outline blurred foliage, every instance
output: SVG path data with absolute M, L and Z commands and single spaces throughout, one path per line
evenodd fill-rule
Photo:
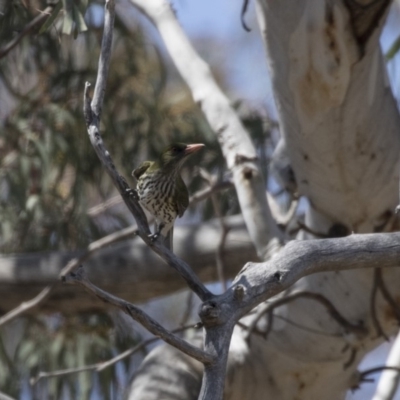
M 400 34 L 394 41 L 387 52 L 385 56 L 387 61 L 389 61 L 394 58 L 399 51 L 400 49 Z
M 4 253 L 72 249 L 83 247 L 98 238 L 129 224 L 129 215 L 118 207 L 109 207 L 106 212 L 94 216 L 88 212 L 89 208 L 111 198 L 116 192 L 88 140 L 82 110 L 84 81 L 95 82 L 101 37 L 102 1 L 60 0 L 45 23 L 37 27 L 21 40 L 16 47 L 0 60 L 0 208 L 0 251 Z M 138 24 L 126 25 L 118 15 L 115 24 L 114 47 L 101 123 L 104 141 L 118 169 L 132 186 L 131 171 L 145 159 L 155 159 L 167 144 L 175 141 L 206 143 L 207 149 L 189 159 L 182 173 L 192 193 L 205 184 L 195 171 L 198 164 L 222 179 L 227 172 L 216 137 L 185 87 L 167 78 L 167 67 L 159 50 L 145 39 Z M 23 328 L 15 330 L 23 333 L 12 352 L 4 343 L 4 330 L 0 331 L 0 391 L 19 397 L 27 379 L 40 372 L 85 365 L 109 358 L 129 346 L 113 335 L 112 322 L 107 315 L 69 317 L 56 316 L 23 320 Z M 43 0 L 0 0 L 0 50 L 7 44 L 49 4 Z M 80 374 L 40 381 L 31 393 L 34 398 L 61 398 L 61 392 L 66 390 L 69 398 L 87 399 L 96 381 L 93 371 Z M 260 112 L 240 111 L 242 104 L 235 105 L 252 135 L 266 170 L 270 133 Z M 100 374 L 101 393 L 105 398 L 119 389 L 116 368 L 110 368 Z M 220 194 L 221 210 L 226 214 L 237 213 L 239 209 L 234 189 Z M 206 219 L 215 215 L 209 200 L 191 211 Z
M 113 187 L 90 145 L 82 115 L 82 94 L 85 81 L 95 82 L 101 30 L 93 21 L 103 9 L 94 2 L 89 5 L 88 20 L 89 31 L 75 39 L 60 35 L 58 28 L 64 24 L 61 18 L 56 19 L 52 28 L 40 35 L 30 35 L 23 39 L 16 48 L 0 61 L 0 81 L 8 91 L 11 110 L 0 122 L 0 217 L 1 221 L 0 248 L 2 252 L 34 251 L 53 249 L 70 249 L 83 246 L 106 233 L 111 225 L 113 229 L 126 225 L 125 214 L 109 210 L 106 227 L 103 218 L 93 219 L 87 215 L 88 207 L 103 201 L 115 193 Z M 195 106 L 189 94 L 182 89 L 166 88 L 166 69 L 158 50 L 146 44 L 139 27 L 128 27 L 117 17 L 115 31 L 114 50 L 103 113 L 102 128 L 106 145 L 121 172 L 129 176 L 132 169 L 146 158 L 154 159 L 170 141 L 205 142 L 208 150 L 194 160 L 215 171 L 223 170 L 223 162 L 216 140 L 202 114 Z M 0 22 L 2 33 L 9 32 L 0 36 L 0 48 L 11 39 L 12 25 L 17 31 L 32 19 L 37 9 L 44 9 L 45 3 L 36 2 L 27 8 L 22 2 L 8 2 Z M 200 185 L 200 179 L 194 179 L 193 186 Z M 193 162 L 186 167 L 193 171 Z
M 127 225 L 127 214 L 116 208 L 110 208 L 105 215 L 90 217 L 87 213 L 88 208 L 109 198 L 115 191 L 89 143 L 82 114 L 82 95 L 85 81 L 95 82 L 102 28 L 98 26 L 102 11 L 101 2 L 79 3 L 68 0 L 69 5 L 82 11 L 88 6 L 87 19 L 88 31 L 75 40 L 70 36 L 61 35 L 68 13 L 61 11 L 51 16 L 52 22 L 44 33 L 26 36 L 7 56 L 0 60 L 0 82 L 4 85 L 9 96 L 10 110 L 0 122 L 0 250 L 6 252 L 70 249 L 83 246 L 113 230 Z M 130 179 L 130 171 L 143 160 L 156 158 L 167 144 L 174 141 L 203 142 L 208 148 L 186 164 L 183 174 L 192 192 L 204 184 L 194 171 L 195 162 L 221 177 L 225 172 L 224 163 L 216 138 L 201 112 L 194 103 L 188 91 L 175 83 L 167 83 L 167 71 L 159 50 L 146 42 L 138 25 L 127 27 L 117 15 L 115 27 L 114 50 L 103 111 L 102 126 L 104 140 L 119 170 Z M 0 49 L 37 14 L 37 9 L 45 9 L 46 3 L 38 0 L 30 2 L 7 1 L 2 11 Z M 232 213 L 239 211 L 234 190 L 221 195 L 225 212 Z M 252 115 L 249 127 L 257 143 L 265 132 L 260 126 L 260 116 Z M 202 208 L 206 219 L 213 215 L 212 207 L 207 203 Z M 79 24 L 74 20 L 68 23 L 75 28 Z
M 16 339 L 7 335 L 5 330 L 0 331 L 0 390 L 16 397 L 21 393 L 23 382 L 27 382 L 29 378 L 36 378 L 39 372 L 44 371 L 49 372 L 57 370 L 81 367 L 110 359 L 128 348 L 132 347 L 138 342 L 130 337 L 117 335 L 113 327 L 113 320 L 106 314 L 91 314 L 65 317 L 57 316 L 42 318 L 32 318 L 19 321 L 20 338 Z M 114 386 L 115 392 L 121 392 L 121 387 L 117 387 L 121 376 L 129 370 L 129 357 L 119 363 L 100 372 L 90 371 L 39 380 L 31 389 L 33 398 L 48 399 L 60 399 L 63 392 L 69 393 L 69 399 L 88 399 L 97 382 L 104 399 L 110 398 L 110 387 Z

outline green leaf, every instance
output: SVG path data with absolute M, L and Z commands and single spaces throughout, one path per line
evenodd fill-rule
M 65 15 L 64 16 L 63 26 L 62 33 L 65 34 L 69 35 L 72 33 L 74 22 L 73 8 L 73 4 L 72 0 L 62 0 L 64 8 Z
M 57 17 L 58 16 L 63 4 L 61 0 L 55 5 L 50 15 L 42 26 L 40 30 L 39 29 L 39 34 L 41 34 L 48 30 L 51 26 Z
M 399 35 L 392 45 L 388 51 L 385 56 L 386 60 L 387 61 L 391 60 L 397 53 L 400 49 L 400 35 Z
M 20 344 L 18 357 L 23 363 L 27 363 L 27 362 L 29 358 L 35 351 L 35 345 L 33 341 L 29 340 L 28 340 Z
M 35 208 L 38 203 L 39 199 L 39 196 L 36 194 L 29 196 L 26 202 L 26 210 L 30 212 Z
M 73 7 L 74 13 L 74 17 L 75 23 L 79 33 L 81 33 L 87 31 L 88 29 L 84 19 L 84 17 L 77 6 L 75 4 Z
M 56 337 L 52 342 L 49 348 L 49 352 L 53 358 L 58 359 L 59 356 L 63 346 L 65 337 L 63 333 L 61 333 L 56 336 Z

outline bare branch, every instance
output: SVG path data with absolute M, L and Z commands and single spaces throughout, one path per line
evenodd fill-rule
M 138 7 L 156 26 L 178 70 L 190 89 L 196 103 L 200 106 L 210 125 L 216 133 L 229 169 L 232 173 L 234 182 L 242 212 L 252 241 L 261 259 L 266 259 L 276 251 L 281 245 L 283 236 L 272 218 L 266 198 L 264 182 L 256 151 L 248 134 L 226 96 L 222 92 L 212 75 L 209 67 L 199 56 L 190 43 L 178 22 L 170 4 L 165 0 L 131 0 L 132 4 Z
M 85 260 L 85 267 L 89 277 L 93 283 L 107 291 L 135 304 L 146 302 L 152 298 L 167 295 L 187 287 L 184 280 L 177 278 L 175 271 L 165 265 L 164 261 L 160 258 L 141 240 L 135 242 L 134 247 L 130 239 L 137 229 L 136 225 L 100 239 L 83 250 L 9 255 L 0 255 L 0 292 L 2 316 L 17 307 L 23 302 L 32 300 L 44 288 L 59 281 L 60 271 L 75 258 L 75 266 L 83 262 L 78 258 L 84 255 L 85 251 L 93 250 L 96 243 L 99 247 Z M 219 222 L 215 218 L 198 225 L 178 225 L 174 230 L 176 254 L 187 262 L 202 282 L 210 282 L 218 279 L 215 266 L 215 256 L 220 238 Z M 258 259 L 241 215 L 226 217 L 226 223 L 230 229 L 224 256 L 226 277 L 232 279 L 248 260 Z M 45 312 L 67 312 L 72 308 L 78 312 L 86 312 L 95 308 L 101 309 L 108 308 L 105 304 L 97 301 L 83 291 L 67 285 L 61 285 L 40 303 L 40 307 L 25 311 L 32 313 L 39 309 Z M 111 246 L 99 246 L 102 241 Z M 108 274 L 111 268 L 114 274 Z M 119 242 L 124 236 L 125 240 Z
M 233 182 L 229 179 L 228 180 L 224 180 L 219 182 L 216 182 L 212 185 L 201 190 L 193 194 L 190 198 L 190 205 L 193 205 L 209 197 L 214 193 L 234 187 L 234 186 Z
M 273 310 L 276 308 L 301 298 L 311 299 L 317 301 L 325 307 L 330 316 L 334 319 L 349 332 L 352 332 L 358 335 L 365 335 L 366 331 L 365 327 L 350 322 L 342 316 L 330 300 L 321 294 L 307 291 L 300 291 L 298 292 L 292 293 L 268 303 L 264 304 L 257 313 L 249 326 L 246 339 L 248 340 L 252 332 L 261 318 L 266 314 L 268 314 L 269 321 L 267 327 L 267 332 L 265 336 L 267 336 L 272 327 Z
M 39 294 L 30 300 L 22 303 L 17 307 L 10 311 L 6 314 L 0 318 L 0 327 L 5 324 L 11 321 L 28 311 L 37 307 L 51 294 L 53 290 L 56 285 L 46 286 L 43 290 L 41 290 Z
M 103 301 L 119 309 L 144 326 L 145 328 L 158 337 L 162 338 L 165 342 L 173 346 L 204 364 L 212 363 L 214 361 L 213 356 L 194 346 L 170 332 L 140 309 L 132 304 L 108 293 L 99 288 L 91 283 L 85 275 L 83 267 L 81 265 L 76 271 L 71 273 L 65 277 L 65 282 L 82 286 L 83 288 Z
M 394 372 L 395 374 L 399 374 L 400 368 L 392 366 L 380 366 L 372 368 L 362 371 L 356 371 L 353 375 L 349 387 L 353 391 L 360 389 L 360 384 L 368 382 L 373 382 L 376 380 L 367 377 L 370 375 L 375 374 L 384 371 Z M 392 399 L 384 396 L 382 397 L 378 396 L 379 397 L 375 397 L 371 400 L 389 400 Z M 377 396 L 377 391 L 374 395 Z M 397 389 L 397 387 L 394 388 Z
M 8 43 L 0 49 L 0 59 L 6 56 L 22 39 L 25 36 L 35 28 L 41 26 L 46 20 L 49 16 L 54 7 L 50 5 L 30 22 L 25 26 L 19 34 Z
M 298 205 L 298 198 L 295 198 L 291 201 L 289 209 L 284 213 L 280 210 L 280 207 L 278 203 L 275 199 L 271 194 L 267 192 L 267 196 L 272 215 L 274 219 L 279 226 L 286 227 L 294 217 L 295 217 Z
M 94 242 L 89 245 L 86 252 L 81 256 L 70 260 L 61 271 L 58 275 L 60 279 L 75 269 L 94 254 L 97 251 L 118 241 L 123 240 L 135 234 L 137 230 L 136 226 L 133 226 L 109 235 Z M 1 326 L 11 321 L 21 315 L 37 307 L 46 300 L 58 285 L 57 282 L 56 284 L 50 285 L 41 290 L 39 294 L 32 299 L 21 304 L 0 318 L 0 326 Z
M 97 118 L 100 120 L 107 80 L 111 56 L 113 35 L 115 12 L 115 0 L 106 0 L 105 7 L 104 26 L 98 67 L 97 78 L 94 91 L 93 99 L 91 105 L 91 109 Z
M 309 326 L 303 325 L 305 324 L 300 324 L 288 318 L 284 317 L 281 315 L 273 314 L 273 318 L 279 319 L 285 322 L 286 323 L 291 325 L 301 330 L 309 332 L 314 334 L 317 335 L 329 337 L 340 337 L 341 335 L 339 334 L 331 333 L 316 329 Z M 264 336 L 265 338 L 265 334 L 264 332 Z
M 218 309 L 223 308 L 225 313 L 231 314 L 232 318 L 240 318 L 257 305 L 288 288 L 301 278 L 319 272 L 337 271 L 364 268 L 374 268 L 379 267 L 383 268 L 400 266 L 400 233 L 378 233 L 374 234 L 351 235 L 343 238 L 295 241 L 289 242 L 271 261 L 262 263 L 247 263 L 228 290 L 223 294 L 213 300 L 214 306 L 214 314 L 218 314 Z M 239 302 L 235 293 L 238 286 L 242 287 L 244 295 Z
M 233 182 L 229 179 L 216 182 L 211 186 L 200 190 L 191 195 L 189 201 L 190 207 L 210 197 L 214 193 L 234 187 Z M 87 213 L 93 217 L 98 215 L 104 212 L 111 207 L 122 203 L 122 199 L 120 195 L 116 195 L 105 201 L 104 202 L 90 208 Z M 149 220 L 149 225 L 153 222 Z
M 397 304 L 390 293 L 383 279 L 382 269 L 378 269 L 377 276 L 377 284 L 384 298 L 391 307 L 398 321 L 399 323 L 400 321 L 400 310 Z
M 381 376 L 378 383 L 374 396 L 371 400 L 392 400 L 396 393 L 400 380 L 400 331 L 399 331 L 393 344 L 386 361 L 386 365 L 383 367 L 384 371 Z M 363 375 L 369 371 L 364 371 Z
M 116 195 L 99 204 L 96 205 L 88 209 L 87 214 L 92 217 L 98 216 L 98 215 L 103 213 L 109 209 L 110 208 L 114 206 L 122 203 L 122 201 L 121 196 L 117 195 Z
M 241 23 L 243 28 L 248 32 L 252 31 L 251 30 L 247 25 L 244 18 L 248 8 L 249 2 L 251 0 L 243 0 L 241 12 Z
M 92 370 L 99 372 L 103 371 L 104 369 L 108 368 L 148 346 L 148 345 L 161 340 L 159 337 L 154 337 L 142 341 L 135 346 L 108 360 L 99 362 L 94 364 L 88 365 L 82 367 L 72 368 L 67 369 L 48 372 L 40 372 L 37 376 L 30 379 L 30 383 L 32 386 L 37 384 L 41 379 L 45 379 L 68 375 L 87 371 Z M 183 326 L 175 329 L 170 332 L 173 333 L 179 333 L 189 329 L 197 329 L 201 328 L 201 324 L 197 323 Z
M 116 169 L 109 152 L 107 151 L 101 138 L 99 126 L 100 118 L 111 54 L 114 14 L 115 16 L 115 0 L 107 0 L 105 7 L 105 24 L 103 36 L 99 67 L 93 101 L 90 101 L 89 90 L 90 84 L 86 82 L 84 93 L 84 114 L 88 132 L 91 143 L 96 153 L 123 199 L 125 203 L 137 222 L 139 235 L 146 243 L 154 251 L 163 258 L 166 263 L 177 271 L 185 280 L 190 288 L 203 300 L 209 299 L 213 294 L 209 291 L 193 272 L 188 265 L 177 257 L 163 245 L 161 240 L 154 241 L 149 238 L 150 232 L 146 217 L 138 201 L 136 194 L 128 185 L 125 179 L 120 175 Z
M 388 337 L 384 331 L 380 323 L 376 310 L 376 298 L 378 291 L 378 285 L 379 267 L 374 270 L 373 280 L 373 284 L 371 292 L 370 303 L 370 309 L 372 321 L 378 336 L 382 336 L 387 340 L 385 341 L 389 341 Z
M 180 322 L 179 325 L 181 326 L 185 326 L 191 315 L 193 305 L 194 301 L 194 296 L 192 291 L 188 291 L 187 296 L 186 304 L 185 309 Z
M 226 281 L 224 274 L 224 269 L 223 252 L 226 240 L 229 230 L 229 228 L 225 222 L 224 218 L 222 214 L 218 200 L 214 192 L 210 192 L 210 195 L 213 206 L 214 212 L 220 223 L 221 230 L 221 234 L 219 243 L 217 248 L 216 257 L 216 261 L 218 277 L 224 292 L 227 288 Z M 214 177 L 205 170 L 201 168 L 199 172 L 201 176 L 208 184 L 210 188 L 215 187 L 217 181 L 217 177 Z

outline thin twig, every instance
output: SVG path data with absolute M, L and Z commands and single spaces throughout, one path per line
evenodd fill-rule
M 370 302 L 370 309 L 372 322 L 375 328 L 378 337 L 383 336 L 387 342 L 389 339 L 382 327 L 379 320 L 376 309 L 376 303 L 377 299 L 376 299 L 378 291 L 378 286 L 379 268 L 375 268 L 374 270 L 373 281 L 373 285 L 371 293 Z
M 354 362 L 356 360 L 357 352 L 358 354 L 358 349 L 355 347 L 350 347 L 350 355 L 348 359 L 343 365 L 344 370 L 345 370 L 351 366 Z
M 286 228 L 294 217 L 295 217 L 299 201 L 298 202 L 298 198 L 294 198 L 291 202 L 288 210 L 283 213 L 280 211 L 280 207 L 278 203 L 273 195 L 267 192 L 268 203 L 269 203 L 272 215 L 277 224 L 281 227 Z
M 112 197 L 101 203 L 91 207 L 88 209 L 87 214 L 92 217 L 94 217 L 105 212 L 110 208 L 114 206 L 122 203 L 121 195 L 117 195 Z
M 400 367 L 388 366 L 382 365 L 384 366 L 375 367 L 361 372 L 360 374 L 362 378 L 369 375 L 386 370 L 391 370 L 395 371 L 400 372 Z
M 71 259 L 62 269 L 59 275 L 59 279 L 61 279 L 91 257 L 98 251 L 110 245 L 123 240 L 128 239 L 138 234 L 138 229 L 136 225 L 134 225 L 108 235 L 91 243 L 87 248 L 84 254 L 80 257 Z M 21 315 L 36 308 L 47 299 L 54 290 L 54 289 L 57 284 L 47 286 L 37 295 L 33 298 L 22 303 L 1 317 L 0 318 L 0 326 L 10 322 Z M 214 186 L 200 190 L 191 197 L 190 202 L 191 205 L 195 204 L 207 198 L 213 193 L 233 187 L 233 183 L 229 180 L 223 180 L 225 181 L 217 182 Z M 114 203 L 117 197 L 113 197 L 110 201 L 110 203 Z M 120 201 L 122 202 L 121 196 L 117 196 Z M 96 213 L 95 207 L 91 210 Z M 152 219 L 149 219 L 149 223 L 151 223 Z M 99 208 L 103 206 L 102 204 Z
M 82 266 L 74 272 L 65 277 L 65 282 L 82 286 L 86 290 L 97 297 L 104 302 L 110 304 L 124 312 L 142 325 L 153 334 L 161 338 L 167 343 L 171 345 L 204 364 L 212 363 L 214 359 L 211 355 L 200 349 L 192 345 L 170 332 L 139 308 L 128 302 L 115 296 L 114 296 L 92 284 L 87 277 Z
M 190 198 L 190 205 L 193 205 L 209 197 L 214 193 L 216 193 L 223 190 L 229 189 L 234 187 L 234 185 L 231 179 L 226 179 L 228 180 L 224 180 L 217 182 L 216 182 L 212 185 L 193 194 Z
M 224 274 L 224 263 L 223 256 L 224 248 L 227 236 L 229 232 L 229 228 L 226 224 L 223 216 L 221 210 L 219 202 L 214 192 L 211 192 L 210 195 L 213 206 L 214 211 L 220 223 L 221 234 L 219 243 L 217 248 L 216 257 L 216 261 L 218 278 L 221 284 L 223 291 L 225 292 L 227 288 L 226 280 Z M 207 182 L 210 188 L 215 187 L 217 181 L 217 177 L 214 177 L 201 167 L 199 171 L 200 176 Z
M 340 339 L 341 335 L 327 332 L 310 327 L 307 326 L 296 322 L 292 320 L 281 315 L 273 314 L 273 318 L 276 318 L 285 322 L 301 330 L 309 332 L 318 335 L 329 337 L 336 337 Z
M 132 226 L 108 235 L 90 244 L 83 255 L 72 259 L 63 267 L 58 276 L 60 280 L 66 275 L 71 272 L 84 262 L 94 255 L 97 251 L 117 242 L 131 237 L 137 234 L 137 226 Z M 45 287 L 40 293 L 30 300 L 22 303 L 0 318 L 0 326 L 1 326 L 13 320 L 28 311 L 32 310 L 40 305 L 44 300 L 48 298 L 51 293 L 53 293 L 55 288 L 59 282 Z
M 228 179 L 217 182 L 213 185 L 209 187 L 199 190 L 189 197 L 189 205 L 192 206 L 210 197 L 214 193 L 231 188 L 233 188 L 233 184 L 232 180 Z M 90 208 L 86 213 L 92 217 L 97 216 L 102 213 L 108 210 L 109 208 L 122 203 L 123 201 L 120 195 L 116 195 L 105 201 Z M 151 223 L 149 220 L 149 226 Z
M 106 0 L 105 5 L 104 26 L 98 66 L 97 77 L 94 91 L 93 100 L 91 104 L 91 110 L 100 121 L 104 98 L 111 56 L 112 48 L 113 35 L 115 15 L 115 0 Z
M 39 15 L 38 15 L 22 29 L 22 31 L 8 43 L 0 49 L 0 59 L 6 56 L 22 39 L 25 36 L 36 27 L 41 26 L 49 16 L 54 7 L 55 6 L 49 6 L 43 11 L 41 11 Z
M 361 372 L 357 371 L 354 375 L 351 382 L 350 389 L 353 391 L 360 389 L 360 384 L 364 383 L 370 382 L 369 383 L 376 381 L 373 379 L 367 378 L 367 376 L 381 372 L 386 370 L 390 370 L 395 371 L 400 373 L 400 367 L 388 366 L 382 365 L 384 366 L 380 366 L 368 369 Z
M 243 28 L 248 32 L 252 31 L 251 30 L 247 25 L 244 18 L 248 8 L 249 2 L 251 0 L 243 0 L 242 4 L 241 15 L 241 23 Z
M 130 0 L 136 6 L 155 24 L 176 67 L 192 93 L 193 99 L 201 108 L 210 125 L 218 138 L 228 169 L 232 174 L 240 207 L 251 239 L 260 258 L 265 260 L 272 256 L 283 245 L 283 234 L 276 225 L 271 215 L 265 194 L 265 184 L 256 150 L 236 111 L 229 100 L 218 85 L 212 74 L 208 65 L 199 56 L 183 31 L 169 2 L 165 0 Z
M 181 326 L 185 326 L 190 318 L 193 305 L 194 296 L 192 291 L 188 291 L 186 305 L 185 310 L 182 316 L 181 320 L 179 324 Z
M 229 232 L 229 228 L 225 223 L 222 216 L 221 220 L 221 231 L 219 243 L 217 248 L 216 257 L 216 262 L 217 268 L 218 278 L 222 286 L 222 290 L 225 292 L 227 289 L 227 284 L 224 271 L 225 270 L 224 263 L 224 251 L 226 240 L 227 237 Z
M 135 346 L 108 360 L 99 362 L 94 364 L 88 365 L 82 367 L 72 368 L 48 372 L 40 372 L 37 376 L 30 379 L 30 383 L 32 386 L 37 384 L 40 380 L 46 378 L 46 379 L 51 378 L 73 374 L 91 370 L 98 372 L 100 372 L 106 369 L 128 357 L 141 350 L 150 344 L 162 340 L 158 337 L 153 337 L 142 341 Z M 174 333 L 179 333 L 189 329 L 197 329 L 201 327 L 201 324 L 197 323 L 183 326 L 175 329 L 170 332 Z
M 377 278 L 377 285 L 381 292 L 384 298 L 391 307 L 396 317 L 398 322 L 400 322 L 400 310 L 397 304 L 393 298 L 386 285 L 383 279 L 382 269 L 378 269 Z
M 366 330 L 363 326 L 350 323 L 348 320 L 343 317 L 332 303 L 331 301 L 321 294 L 307 291 L 299 291 L 265 304 L 259 310 L 249 326 L 249 330 L 246 339 L 248 340 L 251 332 L 256 326 L 260 319 L 267 313 L 271 313 L 276 308 L 298 299 L 301 298 L 306 298 L 318 301 L 321 304 L 325 307 L 331 317 L 347 330 L 360 335 L 366 334 Z
M 371 400 L 394 400 L 399 385 L 400 379 L 400 330 L 396 336 L 385 362 L 386 370 L 382 372 L 375 390 L 375 393 Z
M 91 143 L 96 153 L 123 199 L 126 205 L 134 217 L 138 227 L 138 234 L 150 248 L 163 258 L 165 262 L 179 273 L 189 286 L 203 301 L 211 298 L 212 294 L 193 272 L 189 266 L 182 260 L 165 247 L 162 240 L 158 240 L 154 241 L 149 237 L 150 231 L 146 217 L 140 205 L 135 191 L 130 188 L 126 181 L 117 171 L 110 154 L 105 147 L 100 132 L 100 119 L 111 55 L 113 28 L 113 24 L 115 13 L 115 0 L 107 0 L 105 6 L 105 19 L 103 37 L 101 48 L 97 78 L 92 101 L 89 94 L 90 83 L 86 82 L 84 92 L 84 114 L 88 132 Z
M 46 287 L 40 291 L 40 293 L 30 300 L 23 302 L 18 306 L 10 311 L 6 314 L 0 317 L 0 327 L 5 324 L 13 320 L 24 313 L 37 307 L 52 293 L 54 289 L 57 284 L 46 286 Z

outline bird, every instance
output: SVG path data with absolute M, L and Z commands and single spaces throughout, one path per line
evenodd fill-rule
M 172 251 L 173 247 L 172 243 L 173 239 L 173 225 L 177 217 L 182 217 L 189 204 L 189 195 L 188 190 L 180 174 L 181 167 L 189 156 L 203 148 L 205 145 L 200 143 L 194 144 L 175 143 L 170 145 L 164 150 L 156 161 L 143 161 L 140 166 L 133 170 L 132 174 L 136 179 L 136 190 L 140 204 L 154 216 L 155 220 L 155 232 L 150 235 L 151 240 L 155 240 L 161 235 L 163 236 L 165 245 Z

